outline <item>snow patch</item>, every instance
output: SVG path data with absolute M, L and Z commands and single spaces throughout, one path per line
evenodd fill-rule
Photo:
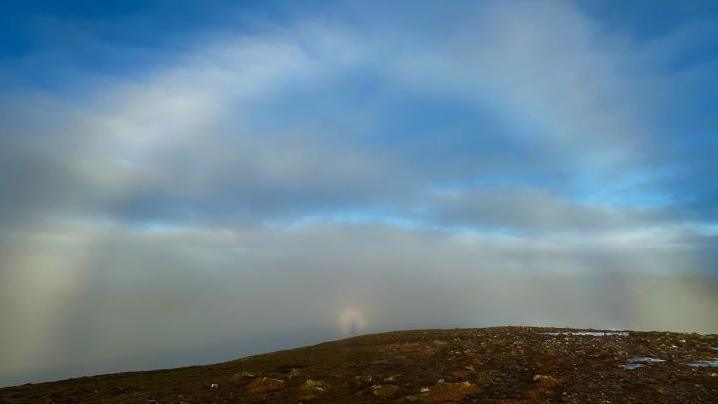
M 718 367 L 718 358 L 711 360 L 706 360 L 691 362 L 686 364 L 686 366 L 693 367 L 703 367 L 707 368 L 709 367 L 713 368 L 714 367 Z
M 646 364 L 659 363 L 665 362 L 665 360 L 659 358 L 647 357 L 632 357 L 627 360 L 628 363 L 624 365 L 620 365 L 625 369 L 630 370 L 641 368 L 646 366 Z
M 644 363 L 661 363 L 666 361 L 664 360 L 659 358 L 645 357 L 633 357 L 628 359 L 629 364 Z
M 562 335 L 585 336 L 603 337 L 606 336 L 628 336 L 629 334 L 628 332 L 618 331 L 573 331 L 571 332 L 561 332 L 541 333 L 544 335 L 557 336 Z
M 645 367 L 645 365 L 640 363 L 628 363 L 630 364 L 621 365 L 624 369 L 631 370 L 639 368 Z

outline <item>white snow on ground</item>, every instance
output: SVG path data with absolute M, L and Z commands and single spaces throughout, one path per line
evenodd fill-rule
M 692 367 L 718 367 L 718 358 L 717 358 L 713 360 L 707 360 L 691 362 L 686 364 L 687 366 Z
M 686 366 L 695 367 L 706 367 L 704 368 L 711 367 L 718 367 L 718 357 L 715 358 L 711 360 L 704 360 L 691 362 L 686 364 Z M 718 352 L 718 347 L 714 347 L 716 348 L 711 348 L 714 350 Z
M 624 368 L 628 370 L 631 370 L 643 367 L 645 367 L 645 365 L 644 364 L 636 363 L 629 363 L 631 364 L 620 365 Z
M 633 357 L 628 359 L 628 362 L 632 364 L 639 363 L 658 363 L 665 362 L 665 360 L 659 358 L 645 357 Z
M 666 362 L 664 360 L 659 358 L 645 357 L 633 357 L 628 359 L 628 363 L 624 365 L 620 365 L 625 369 L 630 370 L 645 367 L 645 364 L 658 363 Z
M 593 336 L 597 337 L 610 336 L 628 336 L 629 334 L 628 332 L 616 331 L 576 331 L 574 332 L 562 332 L 542 333 L 543 335 L 547 335 L 556 336 L 563 335 L 586 336 Z

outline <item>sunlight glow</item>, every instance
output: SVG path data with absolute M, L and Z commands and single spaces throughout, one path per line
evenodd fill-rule
M 354 308 L 348 308 L 341 312 L 337 320 L 337 326 L 342 335 L 356 335 L 362 333 L 366 328 L 367 321 L 364 315 L 358 310 Z

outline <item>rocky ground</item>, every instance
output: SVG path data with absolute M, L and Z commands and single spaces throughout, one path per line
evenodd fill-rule
M 0 389 L 0 403 L 242 403 L 269 402 L 288 403 L 309 402 L 324 403 L 403 402 L 429 403 L 446 402 L 684 402 L 718 402 L 718 335 L 708 335 L 653 332 L 582 332 L 577 330 L 515 327 L 500 328 L 404 331 L 363 336 L 296 349 L 255 356 L 215 365 L 143 372 L 135 372 L 89 377 Z

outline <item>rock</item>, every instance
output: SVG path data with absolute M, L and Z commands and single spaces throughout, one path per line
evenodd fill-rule
M 322 381 L 318 381 L 311 379 L 307 379 L 301 386 L 302 390 L 322 393 L 326 392 L 328 388 L 328 384 Z
M 301 392 L 300 399 L 303 401 L 309 401 L 317 399 L 328 391 L 329 386 L 326 382 L 313 380 L 314 379 L 307 379 L 300 387 Z
M 251 393 L 258 394 L 280 390 L 285 387 L 285 382 L 282 380 L 271 378 L 266 377 L 262 377 L 254 380 L 246 386 Z
M 552 376 L 548 375 L 542 375 L 538 374 L 533 377 L 533 381 L 536 383 L 543 384 L 557 384 L 558 382 L 559 381 Z
M 525 392 L 528 396 L 534 399 L 538 399 L 550 393 L 559 383 L 557 379 L 552 376 L 548 375 L 542 375 L 538 374 L 533 377 L 534 386 Z
M 388 377 L 383 380 L 384 382 L 391 383 L 396 382 L 397 377 L 401 376 L 397 374 L 398 375 L 392 375 Z
M 382 398 L 389 398 L 395 395 L 399 391 L 399 387 L 395 385 L 372 385 L 371 390 L 373 395 Z
M 467 381 L 456 383 L 444 382 L 438 383 L 431 389 L 425 387 L 421 389 L 419 394 L 405 397 L 408 401 L 430 403 L 439 403 L 457 401 L 464 399 L 467 395 L 478 392 L 479 388 L 475 385 Z
M 289 373 L 287 379 L 291 381 L 291 380 L 296 379 L 302 375 L 301 371 L 295 368 L 293 368 Z
M 363 376 L 356 376 L 351 380 L 350 385 L 355 389 L 364 389 L 369 386 L 372 382 L 374 378 L 370 375 L 365 375 Z
M 243 381 L 245 381 L 256 378 L 256 375 L 250 372 L 246 371 L 241 371 L 243 372 L 236 373 L 232 375 L 231 379 L 238 382 Z

